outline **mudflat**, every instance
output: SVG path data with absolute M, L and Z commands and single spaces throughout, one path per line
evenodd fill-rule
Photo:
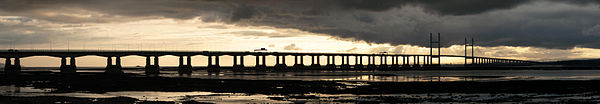
M 179 92 L 191 92 L 198 91 L 218 93 L 243 93 L 249 95 L 259 94 L 264 95 L 278 95 L 267 97 L 271 100 L 294 102 L 308 102 L 316 100 L 329 99 L 324 101 L 343 102 L 411 102 L 415 103 L 422 102 L 482 102 L 526 102 L 533 99 L 550 99 L 554 97 L 584 97 L 580 99 L 567 99 L 562 101 L 544 100 L 538 100 L 538 102 L 597 102 L 600 97 L 592 97 L 600 95 L 600 80 L 521 80 L 499 81 L 473 81 L 427 82 L 379 82 L 357 81 L 313 81 L 291 80 L 259 80 L 225 79 L 186 78 L 132 75 L 112 75 L 96 74 L 74 75 L 44 74 L 31 74 L 27 75 L 0 75 L 0 86 L 31 87 L 35 89 L 53 89 L 45 93 L 69 93 L 80 92 L 101 94 L 109 92 L 130 91 Z M 67 102 L 92 103 L 102 102 L 107 103 L 129 103 L 142 102 L 165 103 L 174 103 L 170 101 L 151 101 L 121 96 L 105 98 L 58 96 L 12 96 L 5 94 L 0 97 L 0 102 L 11 103 L 44 103 Z M 176 102 L 195 103 L 212 103 L 190 100 L 182 100 Z

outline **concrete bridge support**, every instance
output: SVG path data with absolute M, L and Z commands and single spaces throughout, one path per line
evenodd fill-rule
M 244 61 L 244 56 L 237 56 L 234 55 L 233 58 L 233 65 L 232 69 L 233 67 L 232 71 L 236 72 L 240 72 L 245 70 Z M 238 57 L 239 57 L 239 64 L 238 61 Z
M 181 74 L 191 74 L 193 70 L 193 68 L 191 62 L 191 56 L 185 56 L 186 57 L 186 61 L 184 65 L 184 56 L 180 56 L 179 55 L 179 60 L 178 73 Z
M 422 58 L 423 64 L 422 62 L 422 67 L 427 68 L 429 66 L 428 63 L 428 58 L 427 57 L 429 56 L 422 56 L 423 60 Z
M 355 56 L 355 62 L 354 69 L 356 70 L 360 70 L 364 69 L 364 67 L 362 63 L 363 63 L 362 60 L 363 60 L 362 57 L 364 56 Z
M 376 69 L 377 67 L 375 64 L 375 56 L 367 56 L 368 58 L 368 62 L 367 69 L 372 70 Z
M 276 58 L 276 63 L 274 67 L 276 70 L 285 70 L 287 69 L 287 65 L 285 63 L 285 55 L 282 56 L 281 55 L 277 55 Z M 280 61 L 280 56 L 281 58 L 281 59 Z
M 482 61 L 484 62 L 481 62 L 485 65 L 489 64 L 488 59 L 483 58 Z
M 487 63 L 487 59 L 483 58 L 481 58 L 480 61 L 481 65 L 486 65 Z
M 431 65 L 430 61 L 431 63 L 430 59 L 431 60 L 430 56 L 423 56 L 423 60 L 424 64 L 423 62 L 423 67 L 430 67 Z
M 266 56 L 262 55 L 256 55 L 255 58 L 256 56 L 255 69 L 257 71 L 265 71 L 267 70 L 266 65 L 266 59 L 265 61 L 266 57 L 265 59 Z M 259 59 L 262 57 L 262 60 Z
M 402 59 L 403 61 L 402 65 L 403 69 L 407 69 L 411 67 L 409 64 L 410 62 L 410 60 L 408 56 L 400 56 L 404 59 Z
M 213 55 L 215 56 L 209 55 L 208 57 L 208 61 L 207 72 L 212 73 L 219 73 L 220 71 L 219 57 L 221 56 L 217 55 Z M 214 65 L 213 62 L 213 61 L 212 57 L 215 57 L 214 61 Z
M 341 56 L 342 58 L 342 63 L 340 67 L 342 69 L 346 69 L 344 70 L 350 69 L 349 59 L 350 61 L 349 56 Z
M 75 57 L 68 57 L 70 58 L 69 60 L 69 64 L 67 64 L 66 59 L 67 61 L 66 57 L 61 57 L 61 60 L 60 73 L 67 74 L 72 74 L 76 73 L 76 62 Z
M 324 67 L 328 70 L 332 70 L 336 68 L 335 61 L 335 56 L 327 56 L 327 65 Z
M 159 57 L 160 56 L 152 56 L 154 57 L 153 59 L 154 61 L 152 65 L 151 62 L 151 56 L 146 56 L 146 60 L 145 73 L 147 75 L 151 75 L 160 74 Z M 117 60 L 119 60 L 119 61 L 116 62 L 120 63 L 120 60 L 119 56 L 118 58 L 117 56 Z M 118 64 L 119 65 L 120 67 L 120 64 Z
M 413 66 L 414 68 L 418 68 L 422 66 L 420 65 L 419 64 L 419 56 L 413 56 L 414 62 L 413 61 Z
M 387 56 L 383 55 L 381 55 L 380 58 L 380 63 L 378 67 L 378 69 L 383 70 L 387 70 L 388 69 L 387 60 Z
M 124 72 L 122 70 L 121 61 L 119 56 L 117 56 L 116 55 L 116 60 L 114 65 L 113 66 L 112 62 L 113 64 L 112 57 L 115 57 L 115 56 L 110 56 L 108 57 L 107 58 L 107 65 L 105 71 L 105 73 L 110 74 L 123 74 Z M 75 58 L 72 58 L 72 62 L 70 63 L 73 63 L 74 66 L 74 61 L 73 59 Z
M 294 63 L 293 67 L 295 70 L 299 70 L 304 69 L 305 65 L 303 64 L 304 60 L 303 62 L 303 56 L 301 56 L 295 55 L 294 58 Z M 298 61 L 298 57 L 300 57 L 300 58 Z M 299 61 L 301 62 L 298 62 Z
M 21 71 L 20 60 L 21 59 L 17 57 L 13 58 L 9 57 L 10 58 L 6 58 L 5 63 L 5 65 L 4 70 L 6 74 L 19 74 Z M 14 63 L 12 63 L 11 59 L 14 59 Z
M 399 62 L 399 56 L 392 56 L 392 65 L 390 67 L 391 70 L 399 70 L 400 67 Z
M 487 59 L 481 58 L 479 60 L 481 65 L 485 65 L 486 63 L 485 59 L 486 60 Z
M 315 56 L 311 56 L 311 66 L 310 64 L 311 69 L 320 69 L 321 68 L 320 61 L 320 56 Z M 314 58 L 316 57 L 316 59 Z

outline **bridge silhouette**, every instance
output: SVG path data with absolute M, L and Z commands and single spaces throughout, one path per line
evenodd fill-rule
M 120 57 L 129 56 L 142 56 L 146 58 L 146 67 L 145 65 L 146 74 L 158 74 L 160 69 L 159 62 L 159 57 L 168 55 L 179 56 L 179 73 L 191 73 L 193 68 L 191 62 L 191 57 L 199 55 L 208 57 L 207 71 L 212 72 L 220 72 L 219 57 L 229 56 L 233 57 L 233 71 L 240 71 L 249 67 L 244 65 L 244 56 L 254 56 L 256 59 L 256 64 L 253 69 L 260 70 L 266 70 L 266 56 L 275 56 L 275 65 L 271 68 L 275 70 L 298 69 L 337 69 L 372 70 L 376 69 L 387 70 L 416 69 L 441 67 L 440 62 L 434 62 L 432 57 L 457 57 L 461 58 L 472 59 L 472 63 L 465 63 L 465 67 L 490 66 L 503 66 L 526 65 L 535 63 L 534 61 L 481 57 L 473 57 L 454 55 L 436 55 L 402 54 L 389 54 L 383 53 L 373 54 L 351 53 L 310 53 L 288 52 L 256 52 L 240 51 L 238 52 L 232 51 L 145 51 L 108 51 L 86 50 L 18 50 L 14 51 L 4 51 L 0 52 L 0 57 L 5 59 L 5 72 L 10 73 L 17 73 L 21 71 L 20 58 L 35 56 L 48 56 L 61 58 L 61 62 L 60 69 L 61 73 L 75 73 L 76 69 L 76 58 L 84 56 L 97 56 L 106 57 L 107 60 L 106 73 L 122 73 L 121 62 Z M 294 65 L 290 67 L 285 64 L 286 56 L 294 56 Z M 303 56 L 309 56 L 311 61 L 310 65 L 305 65 Z M 327 58 L 327 64 L 323 67 L 319 59 L 323 57 Z M 350 65 L 349 62 L 351 56 L 356 60 L 354 65 Z M 340 64 L 336 63 L 335 57 L 341 57 L 342 60 Z M 379 60 L 380 64 L 375 63 L 376 56 Z M 363 62 L 363 58 L 367 59 L 366 63 Z M 391 59 L 391 63 L 389 63 L 388 59 Z
M 199 55 L 208 57 L 208 63 L 205 69 L 209 72 L 219 72 L 224 68 L 220 66 L 219 57 L 229 56 L 233 57 L 233 62 L 232 71 L 242 71 L 253 70 L 257 71 L 280 70 L 386 70 L 431 69 L 441 68 L 441 57 L 456 57 L 465 59 L 464 67 L 510 66 L 529 65 L 537 63 L 533 61 L 484 57 L 474 57 L 472 52 L 470 56 L 467 55 L 467 47 L 470 46 L 473 53 L 473 43 L 469 44 L 465 41 L 465 56 L 455 55 L 441 55 L 440 48 L 439 33 L 437 42 L 431 39 L 430 50 L 430 54 L 403 54 L 381 53 L 321 53 L 299 52 L 261 52 L 239 51 L 150 51 L 106 50 L 10 50 L 0 51 L 0 58 L 6 58 L 4 67 L 5 73 L 14 74 L 21 72 L 20 58 L 35 56 L 44 56 L 57 57 L 61 59 L 60 70 L 61 73 L 76 73 L 76 58 L 84 56 L 97 56 L 106 57 L 107 63 L 105 70 L 106 73 L 117 74 L 123 73 L 121 63 L 121 57 L 128 56 L 141 56 L 146 58 L 146 64 L 144 68 L 146 74 L 159 74 L 161 68 L 159 65 L 159 57 L 168 55 L 179 56 L 179 61 L 178 72 L 181 74 L 190 74 L 194 69 L 191 63 L 191 57 Z M 244 56 L 255 56 L 256 63 L 253 67 L 244 65 Z M 275 56 L 275 66 L 269 66 L 266 65 L 266 56 Z M 286 60 L 285 56 L 294 56 L 294 65 L 290 66 L 285 64 Z M 309 56 L 311 61 L 310 65 L 304 64 L 304 56 Z M 325 66 L 321 65 L 320 58 L 325 57 L 327 61 Z M 341 64 L 336 63 L 335 57 L 341 57 Z M 437 44 L 437 54 L 433 53 L 434 48 L 433 43 Z M 354 58 L 354 65 L 350 65 L 351 56 Z M 379 58 L 379 64 L 376 63 L 376 58 Z M 363 62 L 363 58 L 367 59 L 366 63 Z M 387 60 L 391 58 L 391 63 Z M 472 63 L 467 63 L 468 59 Z M 437 62 L 433 61 L 437 58 Z

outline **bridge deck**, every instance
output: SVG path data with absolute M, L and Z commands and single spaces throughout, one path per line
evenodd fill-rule
M 236 56 L 245 56 L 249 55 L 256 56 L 431 56 L 427 54 L 406 54 L 384 53 L 334 53 L 312 52 L 277 52 L 243 51 L 148 51 L 126 50 L 15 50 L 2 50 L 0 53 L 0 58 L 15 57 L 45 56 L 60 57 L 76 57 L 93 55 L 106 57 L 117 56 L 117 57 L 134 55 L 141 56 L 163 56 L 167 55 L 180 56 L 194 56 L 198 55 L 209 56 L 219 56 L 223 55 Z M 503 59 L 499 58 L 481 57 L 474 57 L 455 55 L 432 55 L 432 57 L 453 57 L 470 58 L 468 59 L 477 58 L 487 59 L 506 60 L 523 61 L 525 60 Z

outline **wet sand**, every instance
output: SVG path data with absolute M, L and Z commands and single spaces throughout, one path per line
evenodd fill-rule
M 257 80 L 223 79 L 187 78 L 167 77 L 152 77 L 136 75 L 129 75 L 117 76 L 98 74 L 66 75 L 51 74 L 37 74 L 15 76 L 9 75 L 0 75 L 0 86 L 32 87 L 36 89 L 52 89 L 49 93 L 71 93 L 75 92 L 96 93 L 100 94 L 109 92 L 130 91 L 182 92 L 201 91 L 219 93 L 243 93 L 249 95 L 279 95 L 277 96 L 269 96 L 268 100 L 287 101 L 295 103 L 318 101 L 355 103 L 360 102 L 365 103 L 397 102 L 420 103 L 427 102 L 450 103 L 454 102 L 463 103 L 474 102 L 478 103 L 499 102 L 525 102 L 537 99 L 542 99 L 537 102 L 577 102 L 598 103 L 600 96 L 600 80 L 521 80 L 499 81 L 474 81 L 428 82 L 382 82 L 348 81 L 313 81 L 291 80 Z M 56 102 L 99 103 L 174 103 L 161 101 L 155 102 L 142 100 L 134 98 L 123 97 L 101 98 L 90 98 L 55 96 L 1 96 L 0 103 L 52 103 Z M 555 101 L 549 100 L 553 97 L 563 97 L 567 100 Z M 185 96 L 180 99 L 193 99 L 199 96 Z M 185 103 L 200 103 L 193 100 L 189 100 Z

